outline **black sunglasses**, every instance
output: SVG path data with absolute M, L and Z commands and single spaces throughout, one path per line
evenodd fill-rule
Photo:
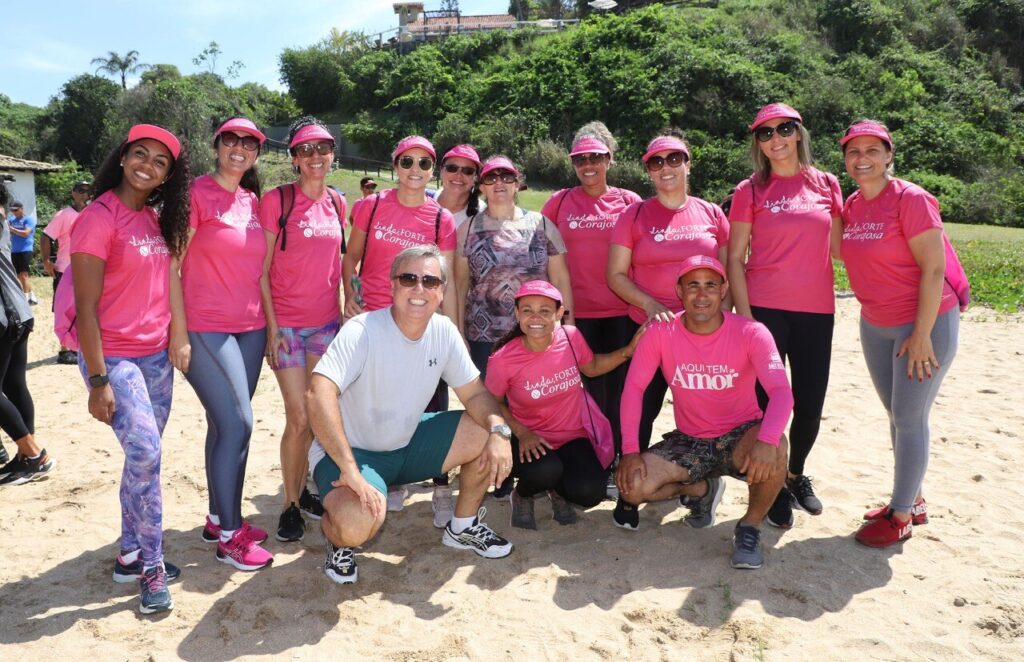
M 303 143 L 298 145 L 293 148 L 293 153 L 297 156 L 304 158 L 311 157 L 315 152 L 323 156 L 334 153 L 334 143 L 329 141 L 315 143 Z
M 73 192 L 81 194 L 84 193 L 91 193 L 91 187 L 85 186 L 77 186 L 73 188 Z
M 377 188 L 377 184 L 373 183 L 374 184 L 367 184 L 362 187 L 362 188 L 371 190 L 375 190 Z
M 260 142 L 256 137 L 247 135 L 241 136 L 232 132 L 225 132 L 220 135 L 221 144 L 228 148 L 235 147 L 240 141 L 244 150 L 249 151 L 255 151 L 260 147 Z
M 454 174 L 461 171 L 464 176 L 475 176 L 477 170 L 475 167 L 467 166 L 460 166 L 453 164 L 446 164 L 442 167 L 447 173 Z
M 656 172 L 662 170 L 665 165 L 675 168 L 688 160 L 684 152 L 680 151 L 670 152 L 666 157 L 657 156 L 653 156 L 648 159 L 645 165 L 648 172 Z
M 491 172 L 481 178 L 481 183 L 487 185 L 493 185 L 500 179 L 503 183 L 510 184 L 515 182 L 519 179 L 514 173 L 506 172 L 497 173 Z
M 572 164 L 577 167 L 583 166 L 587 164 L 595 165 L 600 163 L 605 160 L 608 156 L 607 154 L 589 153 L 591 154 L 580 154 L 571 156 Z
M 436 290 L 444 284 L 444 280 L 439 277 L 431 275 L 423 275 L 422 277 L 412 273 L 402 273 L 395 277 L 398 281 L 400 285 L 406 288 L 414 288 L 418 283 L 422 283 L 423 288 L 427 290 Z
M 434 162 L 430 157 L 421 157 L 417 158 L 410 156 L 401 156 L 397 161 L 399 166 L 403 169 L 408 170 L 412 169 L 414 164 L 418 164 L 419 169 L 423 171 L 432 171 Z
M 759 142 L 768 142 L 776 132 L 780 137 L 790 137 L 795 133 L 798 127 L 798 123 L 794 120 L 790 120 L 780 124 L 775 127 L 759 127 L 753 131 L 756 138 Z

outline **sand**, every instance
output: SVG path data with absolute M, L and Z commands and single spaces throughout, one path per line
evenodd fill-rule
M 902 546 L 878 551 L 859 546 L 851 538 L 865 509 L 885 502 L 891 486 L 892 458 L 884 414 L 865 371 L 857 334 L 858 305 L 848 295 L 839 301 L 831 383 L 821 435 L 807 467 L 826 509 L 819 518 L 798 512 L 795 529 L 785 532 L 763 526 L 767 563 L 759 572 L 730 569 L 731 533 L 747 502 L 744 485 L 730 480 L 714 528 L 693 531 L 681 523 L 684 512 L 670 502 L 643 507 L 640 532 L 621 531 L 611 523 L 612 501 L 584 513 L 574 527 L 555 524 L 547 502 L 538 503 L 538 531 L 526 532 L 508 527 L 508 504 L 487 498 L 488 522 L 516 544 L 514 553 L 504 560 L 488 560 L 444 547 L 432 525 L 429 489 L 417 487 L 403 512 L 390 514 L 382 534 L 359 554 L 359 583 L 348 586 L 333 585 L 322 573 L 323 539 L 315 523 L 300 544 L 266 543 L 276 557 L 272 568 L 248 574 L 214 561 L 214 548 L 199 539 L 207 501 L 203 464 L 204 417 L 193 390 L 177 375 L 174 405 L 164 439 L 165 554 L 184 571 L 172 587 L 175 609 L 157 617 L 138 615 L 137 587 L 112 583 L 110 576 L 119 530 L 117 491 L 123 456 L 110 429 L 88 416 L 85 390 L 74 367 L 57 365 L 47 300 L 37 307 L 39 320 L 30 347 L 29 383 L 35 399 L 37 437 L 60 464 L 48 479 L 0 490 L 0 659 L 146 659 L 227 660 L 256 657 L 411 660 L 600 659 L 1023 659 L 1024 655 L 1024 486 L 1018 476 L 1024 430 L 1024 318 L 975 308 L 964 315 L 959 353 L 932 414 L 933 443 L 926 491 L 932 520 Z M 244 516 L 273 532 L 281 504 L 278 446 L 284 411 L 273 375 L 265 369 L 254 402 L 256 419 L 243 505 Z M 670 408 L 665 407 L 656 431 L 671 428 Z

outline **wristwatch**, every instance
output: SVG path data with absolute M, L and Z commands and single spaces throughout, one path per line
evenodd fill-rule
M 97 388 L 104 386 L 108 384 L 110 380 L 107 374 L 97 374 L 89 377 L 88 381 L 91 386 Z
M 508 425 L 504 423 L 492 426 L 489 431 L 492 434 L 497 434 L 503 437 L 508 440 L 510 440 L 512 435 L 512 431 Z

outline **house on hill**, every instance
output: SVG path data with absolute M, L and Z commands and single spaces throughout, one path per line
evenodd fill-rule
M 516 18 L 510 14 L 467 15 L 457 11 L 435 10 L 425 10 L 424 2 L 395 2 L 393 8 L 399 19 L 398 38 L 402 42 L 415 41 L 428 41 L 456 34 L 501 29 L 514 29 L 517 25 Z
M 61 171 L 62 166 L 48 163 L 22 159 L 0 154 L 0 179 L 7 187 L 11 195 L 11 199 L 21 201 L 24 205 L 25 214 L 30 216 L 37 217 L 36 210 L 35 185 L 34 178 L 36 173 Z

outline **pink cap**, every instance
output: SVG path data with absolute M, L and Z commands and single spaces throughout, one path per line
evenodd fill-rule
M 215 132 L 215 138 L 226 131 L 230 131 L 240 133 L 246 133 L 257 138 L 262 145 L 265 141 L 266 137 L 251 120 L 241 117 L 236 117 L 228 120 L 221 125 Z
M 460 144 L 452 148 L 445 153 L 442 162 L 450 158 L 460 157 L 472 161 L 479 169 L 482 164 L 478 154 L 474 147 L 468 144 Z
M 175 160 L 179 157 L 181 149 L 180 141 L 169 131 L 159 126 L 148 124 L 135 124 L 129 131 L 127 139 L 128 144 L 146 138 L 155 140 L 166 146 Z
M 611 152 L 607 145 L 600 140 L 591 136 L 587 136 L 575 141 L 570 152 L 570 156 L 574 156 L 582 154 L 610 154 Z
M 685 143 L 679 138 L 672 136 L 659 136 L 651 141 L 648 145 L 647 149 L 642 158 L 643 163 L 649 160 L 651 156 L 663 151 L 680 151 L 684 153 L 689 161 L 690 153 Z
M 299 144 L 303 143 L 326 140 L 334 142 L 334 138 L 327 129 L 319 125 L 313 124 L 305 126 L 298 130 L 292 139 L 289 144 L 289 148 L 292 148 Z
M 436 159 L 436 152 L 431 142 L 424 137 L 416 135 L 412 135 L 404 138 L 397 145 L 392 153 L 392 159 L 393 161 L 406 152 L 414 148 L 420 148 L 426 151 L 432 159 Z
M 517 300 L 523 297 L 533 295 L 543 296 L 553 300 L 560 304 L 562 303 L 562 296 L 558 289 L 549 282 L 541 280 L 531 280 L 523 283 L 520 287 L 515 295 L 514 299 Z
M 689 272 L 700 269 L 709 269 L 719 274 L 723 279 L 727 278 L 723 267 L 717 259 L 706 255 L 693 255 L 685 260 L 682 264 L 677 277 L 677 281 Z
M 884 125 L 874 121 L 864 120 L 855 123 L 849 127 L 844 135 L 840 140 L 840 146 L 845 146 L 847 143 L 855 138 L 863 136 L 873 136 L 878 138 L 887 144 L 890 150 L 894 149 L 892 138 L 886 129 Z
M 490 157 L 483 166 L 480 175 L 482 177 L 491 172 L 498 170 L 505 170 L 513 173 L 518 177 L 520 173 L 513 163 L 505 157 L 502 156 Z
M 765 122 L 772 119 L 781 118 L 793 119 L 802 123 L 802 117 L 797 111 L 787 104 L 781 103 L 772 103 L 761 108 L 749 128 L 752 131 Z

